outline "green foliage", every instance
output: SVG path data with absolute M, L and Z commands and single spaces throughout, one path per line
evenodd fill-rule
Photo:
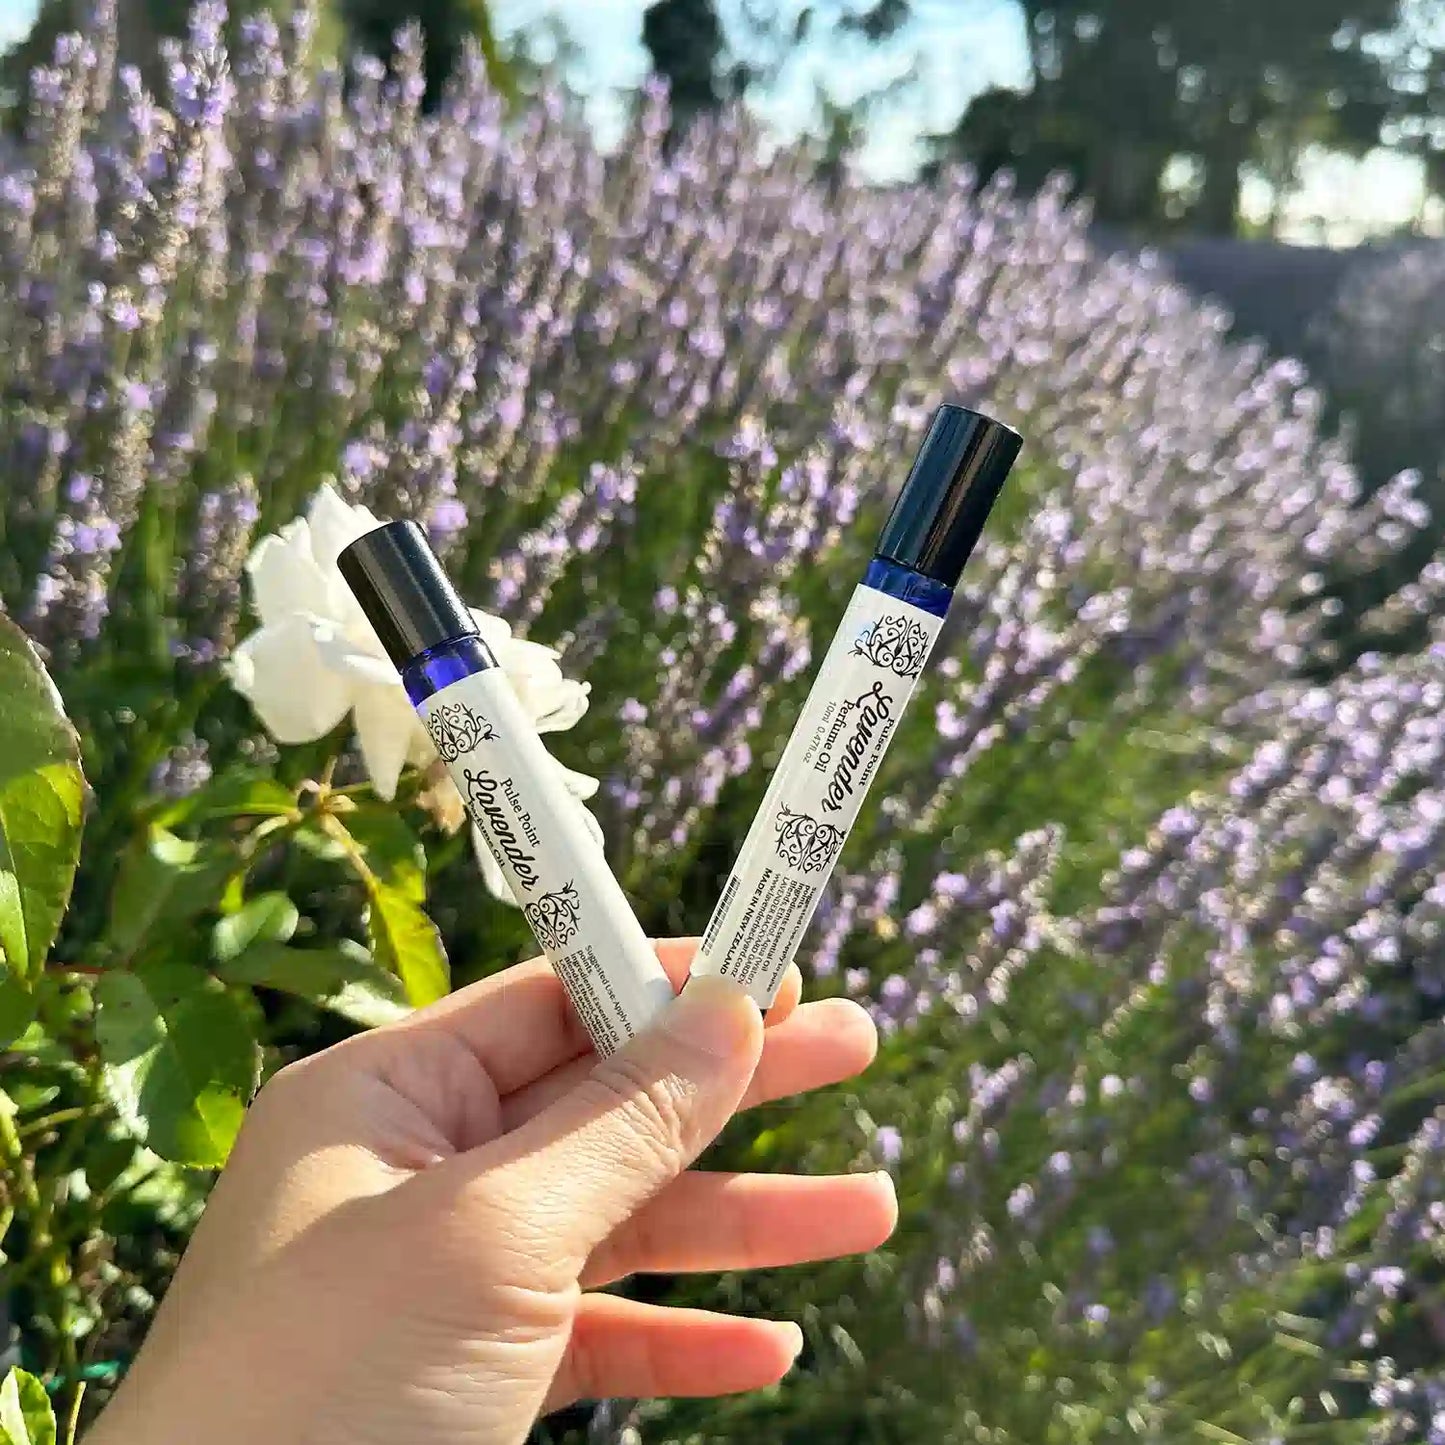
M 396 815 L 379 808 L 350 813 L 345 828 L 333 819 L 330 828 L 361 877 L 368 900 L 366 923 L 368 941 L 378 964 L 401 980 L 411 1005 L 421 1007 L 445 995 L 450 988 L 449 964 L 439 933 L 422 906 L 425 898 L 425 854 L 420 843 Z
M 253 897 L 235 912 L 227 915 L 218 922 L 212 934 L 212 956 L 221 967 L 259 944 L 284 944 L 294 935 L 300 916 L 295 904 L 283 893 L 272 892 Z
M 220 1167 L 228 1154 L 259 1076 L 259 1053 L 245 1013 L 223 984 L 196 968 L 179 963 L 159 963 L 103 976 L 96 990 L 97 1015 L 96 1030 L 104 1067 L 104 1085 L 123 1122 L 154 1151 L 178 1162 L 202 1168 Z
M 0 979 L 0 1048 L 8 1046 L 23 1033 L 34 1017 L 36 1001 L 33 991 L 28 990 L 15 979 L 6 976 Z
M 668 81 L 674 127 L 684 130 L 697 116 L 718 109 L 729 93 L 730 83 L 724 67 L 725 43 L 722 27 L 713 0 L 654 0 L 643 14 L 642 40 L 651 58 L 653 70 Z
M 11 1369 L 0 1384 L 0 1445 L 56 1445 L 57 1428 L 49 1397 L 41 1381 L 23 1370 Z
M 118 1321 L 135 1308 L 107 1295 L 85 1262 L 98 1236 L 123 1241 L 119 1263 L 105 1267 L 134 1302 L 160 1286 L 202 1196 L 183 1171 L 215 1169 L 225 1161 L 259 1079 L 282 1062 L 277 1039 L 313 1038 L 392 1022 L 449 987 L 445 952 L 426 910 L 427 853 L 394 807 L 329 786 L 327 765 L 289 785 L 246 764 L 221 772 L 182 799 L 158 800 L 107 775 L 105 836 L 122 841 L 114 857 L 92 857 L 61 960 L 47 959 L 76 871 L 84 790 L 77 737 L 36 655 L 12 624 L 0 617 L 0 906 L 5 969 L 0 975 L 0 1046 L 15 1066 L 0 1101 L 0 1170 L 6 1182 L 0 1225 L 12 1292 L 37 1323 L 27 1336 L 68 1388 L 82 1381 L 80 1345 L 111 1314 Z M 52 1441 L 45 1387 L 14 1373 L 0 1403 L 0 1438 Z M 373 939 L 374 952 L 346 936 L 348 929 Z
M 411 1010 L 405 986 L 396 974 L 379 965 L 367 950 L 345 939 L 332 946 L 296 948 L 278 942 L 257 942 L 233 958 L 218 962 L 217 975 L 228 983 L 271 989 L 310 1001 L 362 1027 L 378 1027 L 404 1017 Z
M 194 919 L 215 905 L 236 862 L 222 845 L 183 838 L 155 824 L 136 840 L 123 858 L 113 889 L 106 941 L 112 965 L 124 965 L 146 950 L 161 950 L 192 938 Z
M 0 763 L 0 957 L 5 988 L 32 987 L 59 928 L 78 862 L 85 791 L 78 739 L 64 712 L 61 700 L 33 649 L 15 625 L 0 615 Z
M 309 783 L 294 793 L 264 779 L 223 775 L 143 827 L 117 869 L 104 935 L 95 949 L 101 972 L 95 990 L 103 1088 L 128 1128 L 159 1155 L 187 1166 L 214 1168 L 224 1161 L 261 1070 L 260 1016 L 248 1001 L 253 988 L 286 994 L 361 1026 L 376 1026 L 443 995 L 449 986 L 446 959 L 437 929 L 425 912 L 425 853 L 397 814 Z M 338 868 L 356 881 L 356 911 L 372 950 L 342 938 L 318 947 L 294 946 L 297 935 L 316 931 L 291 892 L 273 886 L 248 891 L 252 875 L 292 877 L 298 897 L 311 898 L 313 867 L 332 878 Z M 209 930 L 209 949 L 196 947 Z
M 409 1000 L 415 1006 L 423 1006 L 445 995 L 449 988 L 447 960 L 436 928 L 419 904 L 393 885 L 372 877 L 366 882 L 370 902 L 367 915 L 367 933 L 374 954 L 378 961 L 402 980 Z

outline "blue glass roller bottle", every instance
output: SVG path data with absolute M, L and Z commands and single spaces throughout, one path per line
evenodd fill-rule
M 608 1054 L 649 1023 L 675 994 L 598 843 L 579 818 L 579 810 L 513 688 L 415 522 L 388 523 L 361 537 L 341 552 L 338 567 L 400 674 L 405 688 L 481 834 L 600 1054 Z
M 859 587 L 855 590 L 709 923 L 691 972 L 721 974 L 737 980 L 764 1009 L 771 1002 L 800 942 L 942 626 L 959 578 L 1023 443 L 1015 432 L 993 419 L 955 405 L 939 407 Z

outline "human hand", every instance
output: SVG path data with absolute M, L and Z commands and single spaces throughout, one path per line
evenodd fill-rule
M 587 1397 L 720 1394 L 766 1386 L 786 1373 L 802 1344 L 796 1325 L 644 1304 L 594 1290 L 631 1273 L 729 1270 L 783 1265 L 870 1249 L 890 1234 L 897 1212 L 890 1179 L 874 1174 L 817 1178 L 684 1172 L 736 1110 L 852 1077 L 872 1059 L 876 1035 L 864 1010 L 844 999 L 799 1005 L 800 976 L 792 969 L 764 1027 L 755 1006 L 726 979 L 697 978 L 651 1031 L 599 1062 L 549 965 L 538 959 L 468 988 L 394 1026 L 361 1036 L 281 1070 L 261 1091 L 138 1359 L 86 1445 L 225 1445 L 263 1440 L 269 1445 L 366 1445 L 424 1439 L 442 1445 L 502 1445 L 523 1440 L 538 1414 Z M 659 956 L 676 985 L 685 978 L 696 942 L 660 942 Z

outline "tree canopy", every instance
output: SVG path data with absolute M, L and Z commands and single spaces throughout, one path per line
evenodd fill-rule
M 642 37 L 655 74 L 668 81 L 674 131 L 684 130 L 697 116 L 716 109 L 728 101 L 775 85 L 806 48 L 824 40 L 877 44 L 899 35 L 913 14 L 910 0 L 825 0 L 800 4 L 795 0 L 743 0 L 733 12 L 731 34 L 720 18 L 717 0 L 653 0 L 644 13 Z M 831 174 L 861 138 L 863 121 L 872 106 L 895 87 L 892 83 L 842 100 L 825 85 L 816 84 L 819 162 Z
M 1147 225 L 1179 220 L 1208 233 L 1231 233 L 1238 227 L 1244 167 L 1254 165 L 1282 192 L 1292 186 L 1301 156 L 1310 144 L 1360 152 L 1377 143 L 1388 119 L 1399 112 L 1403 96 L 1384 36 L 1402 23 L 1399 0 L 1106 0 L 1017 0 L 1024 14 L 1033 84 L 1025 93 L 992 88 L 976 98 L 951 132 L 933 139 L 934 161 L 967 158 L 988 174 L 1007 165 L 1029 186 L 1056 170 L 1066 171 L 1094 198 L 1102 220 Z

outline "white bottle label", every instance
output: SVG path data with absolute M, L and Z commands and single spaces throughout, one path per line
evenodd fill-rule
M 457 681 L 422 702 L 418 711 L 439 754 L 549 961 L 559 976 L 599 1054 L 609 1054 L 648 1023 L 674 998 L 674 991 L 594 836 L 587 831 L 553 761 L 502 669 L 496 667 Z
M 862 585 L 852 597 L 710 921 L 692 973 L 718 973 L 736 979 L 763 1008 L 771 1002 L 799 944 L 941 628 L 943 619 Z

